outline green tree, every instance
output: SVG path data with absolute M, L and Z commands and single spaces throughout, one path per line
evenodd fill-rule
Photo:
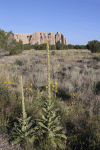
M 15 44 L 14 40 L 12 43 L 15 45 L 14 48 L 16 50 L 20 50 L 21 48 L 19 44 L 19 42 L 16 42 Z
M 81 45 L 81 49 L 86 49 L 86 46 L 85 45 Z
M 18 40 L 20 41 L 18 43 L 20 48 L 18 49 L 23 50 L 24 50 L 24 46 L 22 40 Z
M 56 45 L 52 44 L 54 45 L 49 45 L 49 49 L 52 50 L 56 50 Z
M 68 48 L 68 45 L 66 45 L 63 43 L 57 43 L 56 46 L 57 50 L 62 50 Z
M 94 41 L 89 41 L 87 45 L 87 49 L 91 50 L 92 53 L 99 52 L 100 52 L 100 42 L 96 40 L 92 40 Z
M 6 36 L 5 49 L 6 50 L 8 51 L 8 45 L 12 42 L 14 38 L 14 35 L 11 30 L 10 32 L 8 32 Z
M 6 41 L 5 48 L 8 52 L 9 51 L 10 56 L 11 55 L 14 55 L 22 52 L 23 51 L 24 47 L 22 42 L 20 39 L 18 43 L 18 41 L 15 40 L 17 39 L 14 39 L 14 35 L 11 30 L 7 35 L 6 37 Z M 21 49 L 22 51 L 20 51 Z
M 0 48 L 1 50 L 5 49 L 5 46 L 4 46 L 6 42 L 6 35 L 5 31 L 4 31 L 0 29 Z
M 30 45 L 26 44 L 24 44 L 24 50 L 30 50 Z
M 16 52 L 14 48 L 13 47 L 13 42 L 11 42 L 8 46 L 9 55 L 13 55 L 17 53 Z
M 68 44 L 68 49 L 74 49 L 74 45 Z
M 79 45 L 75 45 L 74 48 L 75 49 L 79 49 Z

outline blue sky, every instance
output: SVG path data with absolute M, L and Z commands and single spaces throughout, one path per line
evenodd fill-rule
M 20 34 L 25 34 L 39 32 L 48 32 L 46 33 L 53 32 L 55 35 L 58 31 L 59 32 L 64 35 L 67 40 L 68 44 L 77 45 L 86 45 L 89 41 L 96 40 L 100 42 L 100 0 L 0 0 L 0 29 L 5 31 L 6 32 L 12 31 L 13 33 Z

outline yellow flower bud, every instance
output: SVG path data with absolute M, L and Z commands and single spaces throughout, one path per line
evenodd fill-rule
M 57 82 L 55 82 L 55 85 L 57 85 Z

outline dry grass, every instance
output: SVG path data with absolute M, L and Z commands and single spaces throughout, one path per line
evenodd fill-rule
M 99 128 L 99 122 L 100 124 L 99 117 L 100 111 L 99 107 L 100 99 L 100 92 L 99 94 L 100 86 L 100 82 L 99 84 L 100 78 L 100 54 L 92 54 L 88 51 L 84 50 L 86 52 L 81 51 L 80 53 L 76 53 L 77 51 L 70 50 L 70 51 L 67 50 L 63 51 L 55 51 L 56 53 L 54 56 L 50 51 L 51 81 L 53 85 L 57 81 L 57 88 L 58 92 L 56 94 L 57 100 L 55 104 L 55 108 L 60 108 L 59 114 L 61 114 L 61 122 L 65 129 L 67 128 L 67 124 L 70 120 L 70 124 L 74 123 L 76 127 L 76 131 L 80 130 L 84 130 L 81 125 L 80 120 L 82 119 L 88 122 L 85 124 L 89 124 L 92 121 L 96 126 L 98 130 L 96 134 L 99 140 L 100 135 Z M 13 118 L 18 116 L 21 112 L 20 107 L 21 109 L 21 93 L 17 100 L 15 93 L 20 92 L 20 87 L 19 83 L 18 76 L 23 76 L 24 85 L 25 101 L 25 105 L 26 111 L 28 115 L 37 118 L 41 117 L 41 107 L 43 104 L 43 100 L 47 95 L 46 87 L 47 79 L 47 51 L 37 51 L 31 52 L 25 50 L 22 55 L 16 56 L 3 56 L 0 60 L 0 71 L 1 69 L 0 76 L 0 104 L 2 104 L 0 115 L 2 114 L 9 117 L 11 114 L 11 112 L 18 109 L 18 111 L 14 114 Z M 10 94 L 9 99 L 9 106 L 7 103 L 8 98 L 7 95 L 4 97 L 3 89 L 8 89 Z M 42 89 L 41 94 L 37 92 L 36 87 L 37 87 Z M 2 110 L 5 108 L 5 111 Z M 96 120 L 98 123 L 96 124 Z M 7 83 L 12 82 L 14 83 Z M 1 123 L 0 124 L 3 127 Z M 95 82 L 95 87 L 94 85 Z

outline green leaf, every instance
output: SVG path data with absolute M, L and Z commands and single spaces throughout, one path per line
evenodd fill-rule
M 62 140 L 58 139 L 57 139 L 57 144 L 60 148 L 61 149 L 65 149 L 66 148 L 66 144 L 64 143 L 67 143 L 63 141 L 62 143 Z
M 11 142 L 14 144 L 11 145 L 14 145 L 21 142 L 22 140 L 19 136 L 15 141 Z
M 56 134 L 57 137 L 61 137 L 65 139 L 67 139 L 67 137 L 65 135 L 61 134 Z
M 49 131 L 49 138 L 53 138 L 55 135 L 52 131 Z
M 49 122 L 51 122 L 51 121 L 55 116 L 56 118 L 55 112 L 52 116 L 52 117 L 49 118 Z
M 42 115 L 42 119 L 46 121 L 47 121 L 47 120 L 43 114 Z
M 52 146 L 56 148 L 57 146 L 57 145 L 54 140 L 54 138 L 50 139 Z
M 38 122 L 38 124 L 48 130 L 48 129 L 42 122 Z
M 55 132 L 61 130 L 63 127 L 58 126 L 52 131 Z
M 45 108 L 41 109 L 45 112 L 47 112 L 47 110 Z

